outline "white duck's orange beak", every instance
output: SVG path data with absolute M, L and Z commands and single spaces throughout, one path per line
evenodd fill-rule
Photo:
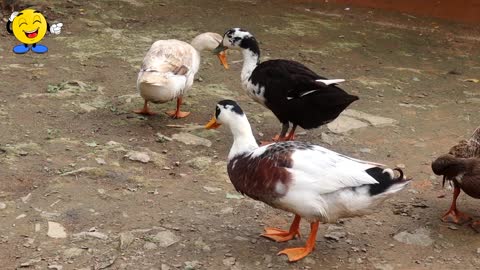
M 225 69 L 229 69 L 229 67 L 226 56 L 226 50 L 223 51 L 217 54 L 218 57 L 221 63 L 224 67 Z
M 222 125 L 218 123 L 217 124 L 216 118 L 214 115 L 211 119 L 205 126 L 206 129 L 215 129 L 217 128 Z

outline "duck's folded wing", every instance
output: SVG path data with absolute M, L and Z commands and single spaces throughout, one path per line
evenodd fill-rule
M 325 194 L 347 188 L 359 187 L 363 185 L 372 184 L 377 184 L 378 182 L 366 172 L 367 169 L 375 167 L 383 167 L 381 164 L 371 163 L 347 157 L 319 146 L 315 146 L 311 149 L 297 150 L 292 153 L 291 157 L 293 161 L 292 167 L 288 169 L 294 179 L 293 184 L 297 190 L 302 189 L 313 191 L 318 194 Z
M 163 73 L 170 72 L 175 73 L 177 70 L 186 68 L 188 70 L 193 69 L 193 63 L 197 53 L 193 47 L 189 44 L 181 41 L 173 40 L 161 40 L 154 43 L 144 58 L 141 70 L 155 71 Z M 189 71 L 186 71 L 185 74 Z

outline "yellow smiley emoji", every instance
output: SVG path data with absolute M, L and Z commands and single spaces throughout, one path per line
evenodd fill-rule
M 14 19 L 12 23 L 12 28 L 14 36 L 21 42 L 25 44 L 33 44 L 37 43 L 42 40 L 45 35 L 47 31 L 47 22 L 44 16 L 38 11 L 31 9 L 25 9 L 18 14 Z

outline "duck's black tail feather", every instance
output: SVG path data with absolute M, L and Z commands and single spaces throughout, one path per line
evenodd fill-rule
M 394 193 L 401 190 L 407 185 L 410 180 L 405 178 L 403 171 L 399 168 L 389 169 L 388 167 L 387 169 L 379 167 L 376 167 L 365 170 L 372 177 L 377 180 L 378 184 L 369 184 L 369 195 L 374 196 L 384 193 Z M 396 177 L 394 171 L 398 171 L 399 175 L 400 176 Z

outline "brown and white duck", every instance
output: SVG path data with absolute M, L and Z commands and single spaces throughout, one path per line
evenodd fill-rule
M 238 192 L 276 208 L 295 214 L 295 218 L 289 230 L 285 230 L 267 227 L 263 236 L 279 242 L 289 241 L 299 234 L 299 225 L 302 217 L 310 222 L 311 231 L 305 247 L 291 248 L 283 250 L 278 253 L 287 255 L 290 261 L 296 261 L 305 257 L 314 249 L 318 227 L 320 222 L 326 223 L 333 222 L 340 218 L 362 215 L 370 212 L 381 202 L 390 196 L 404 188 L 408 182 L 403 176 L 403 172 L 399 169 L 390 169 L 381 164 L 355 159 L 332 151 L 317 145 L 294 141 L 287 141 L 275 143 L 259 147 L 253 135 L 248 119 L 238 104 L 231 100 L 223 100 L 217 103 L 215 115 L 206 126 L 207 129 L 218 128 L 222 123 L 229 127 L 233 135 L 233 144 L 228 155 L 228 164 L 227 169 L 230 180 Z M 399 172 L 399 176 L 395 177 L 394 170 Z
M 474 198 L 480 199 L 480 158 L 462 158 L 456 157 L 450 154 L 439 156 L 432 164 L 432 169 L 435 174 L 439 175 L 443 175 L 443 180 L 453 181 L 454 191 L 452 204 L 448 212 L 443 216 L 442 220 L 446 222 L 450 222 L 462 224 L 472 219 L 471 217 L 466 214 L 459 211 L 456 206 L 456 201 L 461 189 L 468 195 Z M 480 221 L 476 221 L 472 223 L 472 227 L 478 232 L 480 232 Z

